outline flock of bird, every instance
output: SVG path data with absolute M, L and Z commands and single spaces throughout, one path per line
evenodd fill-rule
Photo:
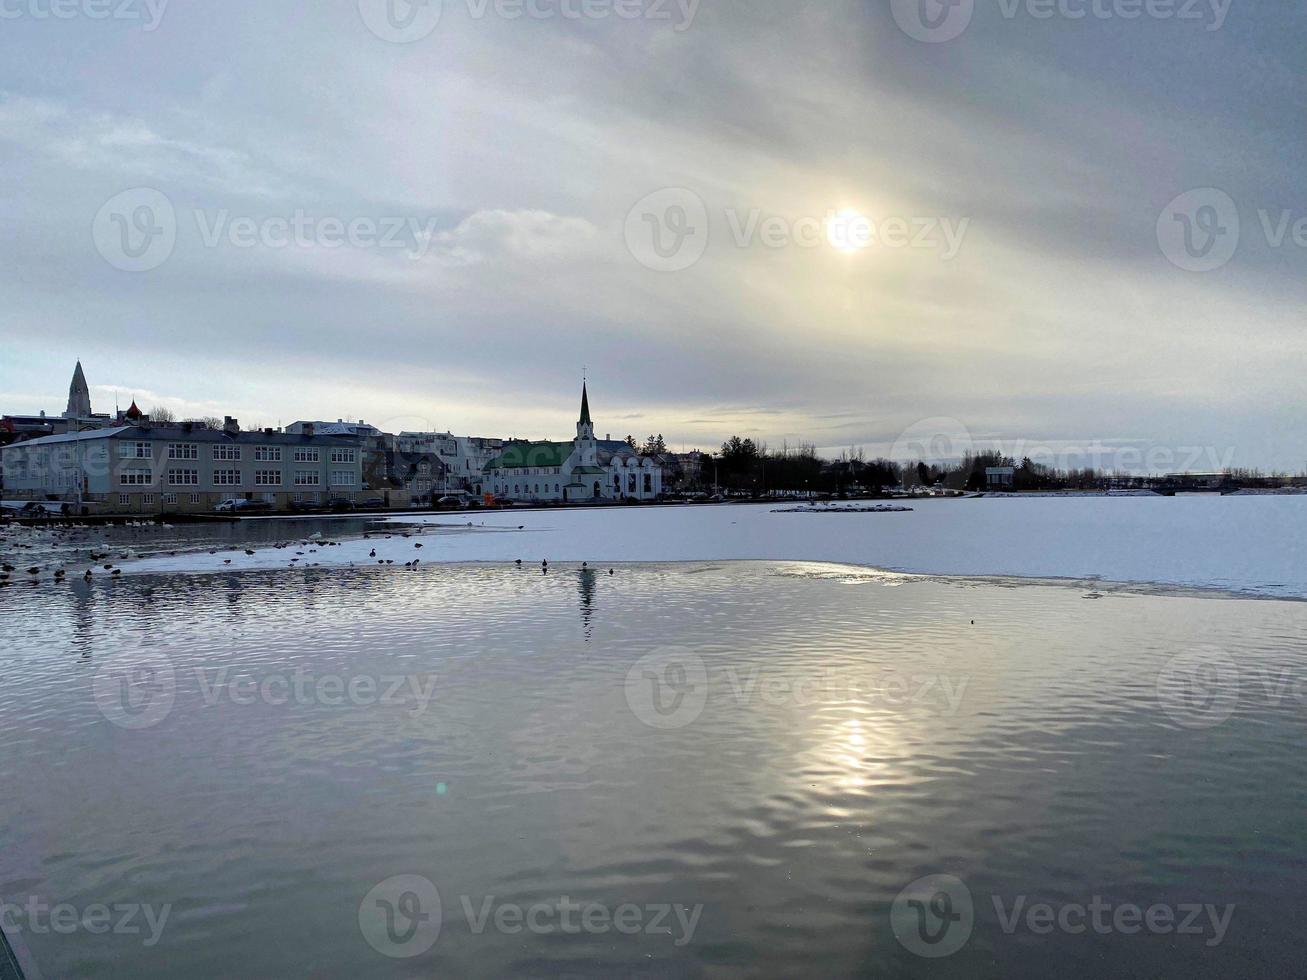
M 108 559 L 116 557 L 119 561 L 154 556 L 127 548 L 110 546 L 107 527 L 73 524 L 42 528 L 20 527 L 13 531 L 0 524 L 0 555 L 25 550 L 44 552 L 47 558 L 47 566 L 36 564 L 23 568 L 7 562 L 0 563 L 0 589 L 25 580 L 37 585 L 45 576 L 57 584 L 68 580 L 68 567 L 81 568 L 84 559 L 89 562 L 80 578 L 90 583 L 101 572 L 112 578 L 120 577 L 124 570 Z M 311 558 L 325 549 L 342 547 L 341 542 L 324 539 L 320 531 L 306 539 L 271 544 L 270 549 L 282 551 L 297 547 L 286 567 L 317 568 L 321 564 Z M 399 531 L 394 533 L 372 532 L 363 534 L 363 540 L 375 542 L 368 553 L 368 560 L 380 566 L 395 566 L 405 555 L 394 555 L 394 545 L 386 546 L 385 542 L 410 540 L 414 533 Z M 128 522 L 125 526 L 131 529 L 134 537 L 140 528 L 171 529 L 171 525 L 160 525 L 147 522 Z M 235 546 L 227 550 L 243 553 L 246 558 L 254 558 L 259 552 L 249 547 Z M 421 565 L 421 557 L 414 557 L 402 563 L 404 568 L 416 571 Z M 224 567 L 240 561 L 238 556 L 222 559 Z M 549 574 L 549 560 L 543 559 L 540 566 L 544 574 Z M 423 542 L 412 542 L 413 551 L 424 549 Z M 221 549 L 210 549 L 207 554 L 217 556 Z M 515 562 L 517 568 L 524 567 L 523 559 Z M 178 551 L 167 551 L 167 555 L 176 556 Z M 422 529 L 417 535 L 427 534 L 427 529 Z M 609 569 L 609 575 L 615 575 L 615 569 Z M 351 560 L 347 566 L 356 567 Z M 588 570 L 588 562 L 581 565 Z

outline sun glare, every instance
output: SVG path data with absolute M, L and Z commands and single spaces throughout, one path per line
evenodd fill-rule
M 858 211 L 851 209 L 842 209 L 831 216 L 827 222 L 827 235 L 830 245 L 835 249 L 846 252 L 856 252 L 868 248 L 872 243 L 872 226 L 870 220 Z

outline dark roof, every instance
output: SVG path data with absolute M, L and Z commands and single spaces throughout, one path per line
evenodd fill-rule
M 296 446 L 302 445 L 328 447 L 361 448 L 363 440 L 332 436 L 293 435 L 276 431 L 252 430 L 228 433 L 223 430 L 197 426 L 189 429 L 184 423 L 164 425 L 125 425 L 113 428 L 92 430 L 45 437 L 19 444 L 24 446 L 41 445 L 100 439 L 126 439 L 134 441 L 153 441 L 249 444 Z
M 585 383 L 583 381 L 583 393 L 579 423 L 592 424 L 588 400 L 588 391 Z

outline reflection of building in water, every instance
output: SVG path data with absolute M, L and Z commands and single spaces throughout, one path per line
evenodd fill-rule
M 594 569 L 584 568 L 580 570 L 579 589 L 581 604 L 581 616 L 585 641 L 589 642 L 593 634 L 593 624 L 594 602 L 596 583 L 596 574 Z

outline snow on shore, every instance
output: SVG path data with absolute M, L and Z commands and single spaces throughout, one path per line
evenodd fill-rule
M 757 559 L 840 563 L 927 574 L 1069 578 L 1207 588 L 1269 596 L 1307 598 L 1307 497 L 1249 497 L 914 500 L 914 512 L 846 517 L 837 521 L 814 520 L 808 515 L 773 513 L 770 505 L 684 506 L 446 514 L 391 519 L 390 537 L 332 539 L 331 521 L 323 521 L 323 534 L 340 545 L 294 543 L 288 548 L 259 548 L 252 557 L 238 550 L 124 561 L 123 574 L 202 572 L 317 566 L 366 566 L 388 561 L 401 572 L 405 563 L 502 562 L 599 564 Z

